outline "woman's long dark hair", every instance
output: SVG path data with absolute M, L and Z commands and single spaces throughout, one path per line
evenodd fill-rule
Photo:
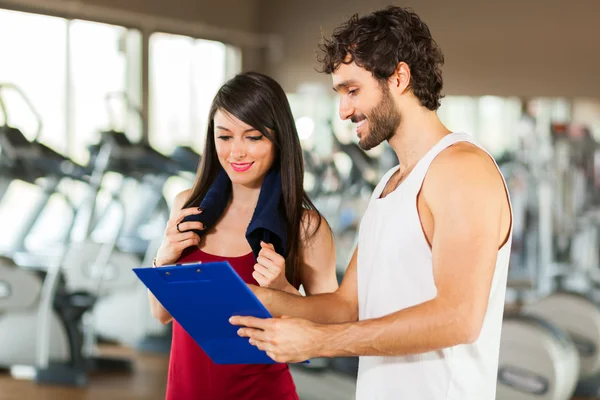
M 291 109 L 284 91 L 276 81 L 265 75 L 253 72 L 238 74 L 222 86 L 217 93 L 210 108 L 205 146 L 198 172 L 189 197 L 183 208 L 199 205 L 222 167 L 217 157 L 214 135 L 214 116 L 218 110 L 225 111 L 259 131 L 275 145 L 276 155 L 273 167 L 279 167 L 281 171 L 283 196 L 288 224 L 286 251 L 286 276 L 289 282 L 297 288 L 300 283 L 301 246 L 300 239 L 309 240 L 314 236 L 322 221 L 322 217 L 308 197 L 303 188 L 304 167 L 302 151 Z M 315 212 L 306 214 L 315 214 L 318 219 L 316 224 L 309 220 L 301 221 L 306 210 L 311 210 Z M 304 235 L 301 235 L 301 229 L 305 229 Z

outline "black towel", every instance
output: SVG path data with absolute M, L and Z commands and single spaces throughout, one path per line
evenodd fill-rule
M 271 243 L 278 254 L 285 256 L 287 240 L 287 221 L 283 199 L 280 169 L 273 168 L 266 176 L 262 184 L 257 205 L 245 235 L 256 259 L 261 249 L 260 242 Z M 217 222 L 225 210 L 231 195 L 231 182 L 225 171 L 221 170 L 201 203 L 200 207 L 203 211 L 202 213 L 185 217 L 183 221 L 199 221 L 203 223 L 205 228 L 203 231 L 194 231 L 201 236 L 209 231 Z

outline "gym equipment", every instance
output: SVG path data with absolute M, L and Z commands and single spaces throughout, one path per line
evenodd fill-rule
M 0 91 L 8 89 L 16 92 L 30 109 L 32 114 L 37 118 L 37 131 L 31 143 L 20 130 L 8 125 L 9 115 L 4 115 L 4 125 L 0 127 L 0 146 L 2 153 L 0 160 L 0 173 L 4 182 L 4 187 L 0 189 L 0 193 L 5 192 L 12 180 L 20 180 L 41 187 L 43 192 L 32 211 L 25 217 L 19 228 L 15 233 L 13 242 L 10 247 L 13 258 L 26 257 L 28 253 L 25 244 L 25 240 L 32 230 L 49 201 L 51 196 L 56 193 L 60 194 L 57 189 L 60 182 L 64 179 L 71 179 L 83 181 L 87 178 L 87 171 L 72 161 L 37 141 L 41 130 L 42 124 L 37 113 L 23 92 L 16 86 L 9 84 L 0 84 Z M 26 258 L 21 262 L 17 260 L 20 265 L 27 264 L 39 264 L 41 260 L 29 257 L 29 262 Z M 6 108 L 0 93 L 0 109 L 6 114 Z M 68 198 L 63 197 L 71 205 Z
M 332 157 L 320 158 L 313 152 L 303 149 L 303 156 L 305 172 L 305 190 L 311 199 L 316 200 L 320 197 L 327 196 L 342 192 L 343 187 L 343 183 L 341 175 Z
M 571 261 L 575 268 L 555 277 L 557 292 L 549 295 L 524 307 L 527 312 L 543 318 L 561 328 L 570 336 L 578 349 L 581 363 L 579 382 L 576 388 L 575 395 L 585 397 L 595 397 L 600 395 L 600 309 L 598 305 L 598 290 L 600 286 L 598 278 L 598 251 L 599 245 L 597 231 L 584 230 L 575 233 L 571 241 L 571 252 L 576 253 L 577 257 L 571 255 Z
M 537 229 L 529 230 L 525 235 L 525 239 L 537 236 L 537 246 L 533 246 L 535 268 L 536 290 L 532 292 L 534 299 L 521 306 L 523 312 L 541 319 L 565 332 L 577 350 L 580 364 L 574 395 L 584 397 L 597 397 L 600 393 L 600 311 L 598 307 L 600 282 L 599 266 L 600 236 L 598 189 L 594 185 L 594 160 L 598 146 L 590 135 L 581 134 L 584 130 L 563 124 L 549 124 L 549 133 L 535 152 L 530 149 L 526 167 L 530 167 L 528 186 L 535 190 L 537 204 L 525 225 L 537 225 Z M 518 346 L 514 343 L 507 346 Z M 525 303 L 521 297 L 520 302 Z
M 513 316 L 506 316 L 502 325 L 500 353 L 498 367 L 497 400 L 567 400 L 571 398 L 577 382 L 579 371 L 579 358 L 576 347 L 569 337 L 564 332 L 540 318 L 528 315 L 521 314 Z
M 162 233 L 169 216 L 169 208 L 163 194 L 163 188 L 170 177 L 179 174 L 182 170 L 195 171 L 200 157 L 189 148 L 180 147 L 177 152 L 177 160 L 166 157 L 144 143 L 132 143 L 125 133 L 116 129 L 113 121 L 111 130 L 100 132 L 100 141 L 90 147 L 90 159 L 95 160 L 103 146 L 109 146 L 111 150 L 107 158 L 104 173 L 120 176 L 119 183 L 110 191 L 111 203 L 117 206 L 118 216 L 111 215 L 105 206 L 103 212 L 97 212 L 98 192 L 92 194 L 87 238 L 71 253 L 67 264 L 74 267 L 68 275 L 68 284 L 77 284 L 81 287 L 93 287 L 100 296 L 93 313 L 95 333 L 103 339 L 131 346 L 140 343 L 141 348 L 168 349 L 169 337 L 157 345 L 139 339 L 150 333 L 159 333 L 169 329 L 151 318 L 145 287 L 135 278 L 132 269 L 143 265 L 150 265 L 162 239 Z M 107 229 L 111 232 L 103 238 L 104 245 L 90 239 L 103 221 L 118 221 L 118 226 Z M 104 276 L 96 276 L 86 271 L 81 265 L 103 265 Z M 127 97 L 118 93 L 106 97 L 121 96 L 126 103 L 128 111 L 140 112 L 130 105 Z M 97 261 L 100 254 L 104 255 L 101 261 Z M 143 206 L 138 199 L 144 198 Z M 97 284 L 102 281 L 101 290 Z
M 117 251 L 117 243 L 125 222 L 125 207 L 120 197 L 125 183 L 123 178 L 113 188 L 103 188 L 102 184 L 106 174 L 111 170 L 115 170 L 114 162 L 115 154 L 121 150 L 120 144 L 111 137 L 104 136 L 90 156 L 90 160 L 97 165 L 91 183 L 88 198 L 80 208 L 78 217 L 83 219 L 83 238 L 77 238 L 72 242 L 64 260 L 64 269 L 68 285 L 71 290 L 83 290 L 95 293 L 99 296 L 103 296 L 113 290 L 126 289 L 136 282 L 129 272 L 139 265 L 139 260 L 136 255 Z M 99 199 L 102 189 L 106 189 L 108 202 L 99 213 Z M 94 238 L 94 234 L 103 227 L 105 234 L 98 238 Z M 110 227 L 105 225 L 111 223 Z
M 560 328 L 568 334 L 578 350 L 580 361 L 579 380 L 586 381 L 600 373 L 600 310 L 594 302 L 582 295 L 574 293 L 556 293 L 524 307 L 525 312 L 542 318 Z M 598 396 L 598 386 L 595 393 L 588 393 L 587 396 Z M 588 391 L 592 381 L 588 381 Z M 580 391 L 577 395 L 583 395 Z
M 136 182 L 140 185 L 136 189 L 134 200 L 144 197 L 144 207 L 139 207 L 139 201 L 133 201 L 125 202 L 126 219 L 123 224 L 118 240 L 119 249 L 125 252 L 136 254 L 140 259 L 144 258 L 150 238 L 143 239 L 144 235 L 139 231 L 154 218 L 159 217 L 158 226 L 163 226 L 165 215 L 168 220 L 169 211 L 167 203 L 162 194 L 163 188 L 169 177 L 178 175 L 183 168 L 195 171 L 199 157 L 192 149 L 181 146 L 176 150 L 178 159 L 176 161 L 158 152 L 145 142 L 135 143 L 130 141 L 125 132 L 116 129 L 116 123 L 108 107 L 111 123 L 111 129 L 101 132 L 100 142 L 89 147 L 91 159 L 95 158 L 100 147 L 104 143 L 111 143 L 111 153 L 105 172 L 114 172 L 124 178 L 123 185 L 119 190 L 124 189 L 126 183 Z M 126 94 L 118 92 L 108 94 L 106 98 L 107 102 L 114 97 L 120 97 L 124 101 L 127 112 L 133 112 L 141 118 L 141 111 L 130 102 Z
M 577 206 L 556 192 L 564 194 L 565 176 L 555 170 L 557 165 L 563 169 L 569 164 L 547 137 L 540 134 L 541 128 L 548 130 L 549 124 L 542 118 L 538 122 L 540 128 L 529 132 L 537 149 L 524 148 L 512 157 L 505 157 L 500 166 L 508 184 L 513 206 L 513 228 L 515 244 L 511 258 L 507 295 L 516 294 L 515 304 L 520 310 L 520 314 L 507 314 L 503 323 L 500 352 L 497 389 L 497 399 L 570 399 L 575 392 L 580 375 L 593 374 L 597 367 L 596 356 L 590 353 L 600 324 L 600 316 L 594 305 L 584 298 L 565 293 L 556 293 L 557 289 L 564 289 L 557 278 L 566 267 L 564 253 L 571 245 L 565 247 L 563 238 L 569 238 L 573 231 L 566 209 L 576 210 Z M 590 331 L 581 336 L 568 334 L 583 331 Z M 583 349 L 588 352 L 587 357 L 579 356 Z M 557 211 L 566 215 L 553 216 Z M 569 208 L 560 205 L 569 203 Z M 580 324 L 576 329 L 572 324 Z
M 93 308 L 97 296 L 87 291 L 68 291 L 61 268 L 65 253 L 41 270 L 19 268 L 12 261 L 5 258 L 0 269 L 0 281 L 4 282 L 5 293 L 0 310 L 0 332 L 10 335 L 0 345 L 0 365 L 7 367 L 20 365 L 33 366 L 35 370 L 34 376 L 37 382 L 80 386 L 87 385 L 88 375 L 91 370 L 120 367 L 126 370 L 130 369 L 130 365 L 113 359 L 94 357 L 92 349 L 84 343 L 84 334 L 87 329 L 83 315 Z M 46 198 L 55 191 L 59 182 L 67 178 L 93 183 L 102 167 L 101 162 L 94 166 L 89 177 L 86 169 L 78 166 L 66 158 L 35 141 L 29 142 L 18 129 L 5 125 L 0 130 L 2 153 L 0 164 L 11 166 L 12 177 L 36 184 L 41 177 L 52 183 L 47 186 L 52 190 L 46 190 Z M 38 215 L 34 215 L 26 223 L 19 240 L 21 245 Z M 37 206 L 35 212 L 40 213 L 47 202 L 47 198 Z M 66 238 L 70 237 L 75 217 L 68 228 Z M 17 87 L 9 86 L 25 98 L 24 94 Z M 28 293 L 30 297 L 17 296 L 20 293 Z M 70 206 L 74 209 L 68 198 L 64 196 Z M 1 109 L 5 110 L 0 96 Z
M 380 178 L 376 159 L 372 158 L 355 143 L 352 141 L 345 143 L 339 140 L 336 134 L 332 132 L 332 137 L 334 144 L 334 148 L 346 154 L 350 159 L 352 163 L 350 171 L 346 182 L 347 190 L 356 193 L 360 193 L 364 190 L 369 194 L 374 190 Z
M 201 156 L 187 146 L 178 146 L 168 158 L 152 148 L 146 143 L 132 143 L 125 133 L 117 129 L 113 119 L 111 129 L 101 133 L 100 144 L 90 146 L 91 157 L 94 158 L 102 143 L 112 143 L 112 150 L 106 172 L 115 173 L 122 177 L 122 184 L 116 192 L 120 192 L 126 218 L 116 237 L 115 254 L 124 254 L 129 258 L 135 255 L 137 266 L 134 261 L 116 263 L 109 261 L 109 270 L 113 270 L 115 265 L 119 271 L 110 274 L 115 278 L 104 283 L 105 292 L 94 310 L 96 332 L 104 339 L 118 342 L 145 351 L 169 353 L 171 339 L 170 326 L 163 326 L 151 316 L 146 289 L 136 279 L 131 269 L 141 265 L 150 265 L 162 240 L 163 229 L 169 217 L 169 208 L 163 193 L 166 182 L 174 176 L 180 176 L 187 180 L 191 180 L 195 177 Z M 128 110 L 139 115 L 140 111 L 131 105 L 127 96 L 117 92 L 106 98 L 117 96 L 122 98 Z M 140 205 L 139 198 L 144 198 L 143 208 Z M 121 279 L 118 275 L 125 275 L 127 279 Z M 139 322 L 135 324 L 130 323 L 134 320 Z
M 0 367 L 9 368 L 14 365 L 32 365 L 36 364 L 35 351 L 36 339 L 38 324 L 38 310 L 42 288 L 42 277 L 34 271 L 20 268 L 9 258 L 0 256 L 0 286 L 2 286 L 2 295 L 0 295 L 0 354 Z M 49 348 L 49 358 L 56 362 L 66 363 L 70 361 L 77 362 L 70 354 L 74 354 L 69 335 L 71 333 L 64 318 L 69 312 L 65 309 L 57 309 L 51 313 L 49 318 L 52 332 Z
M 144 334 L 147 324 L 152 322 L 145 319 L 144 323 L 131 324 L 131 321 L 139 321 L 148 312 L 147 295 L 143 287 L 132 272 L 133 268 L 143 265 L 150 265 L 162 238 L 163 227 L 169 216 L 168 206 L 162 194 L 163 187 L 168 178 L 178 172 L 171 160 L 145 145 L 131 143 L 122 132 L 111 130 L 102 133 L 100 145 L 110 143 L 112 150 L 106 171 L 119 174 L 122 178 L 121 185 L 111 194 L 113 201 L 121 204 L 119 218 L 115 219 L 122 222 L 106 240 L 104 254 L 110 254 L 106 260 L 105 275 L 103 279 L 101 296 L 94 311 L 95 330 L 102 338 L 128 345 L 134 345 Z M 74 266 L 93 262 L 101 247 L 88 239 L 81 245 L 87 248 L 86 252 L 75 251 L 72 256 L 78 260 L 68 263 Z M 76 280 L 81 284 L 93 285 L 98 282 L 92 275 L 82 276 L 82 268 L 75 268 L 74 273 L 78 275 Z M 141 232 L 144 225 L 152 224 L 152 218 L 159 222 L 145 230 L 150 233 L 144 236 Z M 144 198 L 143 206 L 139 203 L 139 198 Z M 155 326 L 154 331 L 166 328 Z M 96 217 L 99 222 L 103 217 Z M 133 188 L 133 192 L 126 191 Z
M 554 243 L 556 247 L 554 257 L 559 261 L 558 268 L 553 277 L 555 293 L 526 306 L 526 310 L 555 324 L 568 333 L 578 348 L 581 362 L 579 382 L 575 392 L 575 396 L 600 396 L 600 310 L 598 306 L 600 251 L 600 210 L 595 195 L 594 180 L 590 175 L 596 144 L 591 137 L 574 135 L 572 126 L 553 125 L 551 130 L 554 147 L 556 151 L 554 166 L 558 178 L 555 186 L 558 193 L 556 198 L 555 237 Z
M 42 126 L 39 116 L 24 93 L 15 85 L 1 84 L 0 91 L 10 89 L 19 95 L 37 119 L 38 127 L 33 142 L 29 142 L 19 129 L 9 126 L 10 119 L 5 106 L 3 96 L 0 92 L 0 108 L 4 115 L 4 125 L 0 127 L 0 146 L 2 150 L 0 158 L 0 169 L 7 187 L 11 180 L 18 179 L 35 185 L 40 178 L 46 178 L 47 182 L 44 188 L 44 194 L 32 212 L 27 216 L 21 229 L 17 231 L 13 255 L 17 255 L 24 250 L 24 241 L 58 184 L 63 178 L 70 177 L 81 179 L 85 174 L 83 170 L 74 164 L 70 163 L 62 156 L 36 141 Z M 44 270 L 26 270 L 17 266 L 13 260 L 3 256 L 0 260 L 0 278 L 4 294 L 0 300 L 0 367 L 9 368 L 14 365 L 36 365 L 36 345 L 44 328 L 40 326 L 40 315 L 46 305 L 40 295 L 47 286 Z M 62 297 L 46 313 L 47 322 L 52 333 L 48 340 L 48 357 L 55 363 L 75 365 L 80 364 L 77 336 L 71 322 L 81 308 L 68 293 L 62 293 Z M 39 376 L 43 381 L 45 376 Z
M 79 282 L 74 271 L 85 271 L 86 263 L 79 264 L 79 268 L 69 263 L 73 261 L 73 254 L 78 253 L 80 243 L 71 243 L 64 255 L 61 263 L 66 280 L 65 286 L 70 293 L 74 293 L 76 301 L 84 300 L 80 312 L 70 316 L 74 323 L 79 328 L 76 333 L 80 344 L 79 351 L 81 362 L 73 368 L 67 369 L 62 366 L 47 362 L 45 335 L 41 335 L 41 342 L 39 346 L 41 353 L 38 359 L 38 369 L 36 379 L 47 374 L 51 379 L 58 374 L 69 376 L 74 373 L 81 377 L 77 384 L 84 385 L 87 381 L 87 373 L 94 370 L 106 370 L 124 372 L 130 372 L 132 368 L 131 360 L 96 356 L 95 344 L 96 340 L 93 322 L 88 318 L 82 318 L 85 313 L 93 312 L 99 298 L 102 294 L 109 259 L 114 256 L 112 251 L 115 244 L 110 242 L 95 248 L 85 247 L 90 251 L 97 250 L 90 275 L 96 278 L 96 284 L 91 286 L 74 288 Z M 113 146 L 109 143 L 103 145 L 98 155 L 93 161 L 89 180 L 91 192 L 96 194 L 100 189 L 100 187 Z M 47 298 L 52 298 L 55 289 L 57 273 L 61 266 L 51 268 L 48 272 L 49 286 Z M 89 223 L 93 214 L 89 215 L 87 229 L 89 233 Z M 40 370 L 40 365 L 45 368 Z M 42 313 L 41 321 L 44 321 Z M 61 296 L 57 296 L 58 301 Z
M 199 166 L 201 158 L 201 156 L 197 153 L 189 146 L 177 146 L 173 152 L 170 156 L 171 160 L 175 162 L 177 167 L 180 172 L 185 172 L 193 174 L 195 176 Z

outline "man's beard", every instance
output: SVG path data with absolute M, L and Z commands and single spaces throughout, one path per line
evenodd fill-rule
M 397 108 L 394 100 L 389 93 L 389 88 L 383 85 L 382 93 L 382 97 L 380 101 L 372 110 L 368 119 L 369 130 L 359 141 L 359 146 L 364 150 L 369 150 L 381 144 L 383 141 L 391 139 L 396 132 L 402 120 L 400 111 Z M 359 122 L 362 118 L 356 118 L 352 117 L 353 122 Z

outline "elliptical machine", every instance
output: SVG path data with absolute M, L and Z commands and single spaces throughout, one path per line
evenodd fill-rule
M 575 344 L 579 354 L 580 362 L 579 382 L 575 390 L 575 396 L 596 397 L 600 395 L 600 310 L 598 301 L 600 296 L 600 233 L 600 205 L 597 201 L 598 188 L 593 185 L 594 179 L 589 174 L 589 165 L 593 165 L 593 158 L 598 145 L 591 137 L 587 138 L 572 134 L 573 126 L 553 125 L 552 130 L 555 153 L 554 172 L 558 178 L 555 182 L 555 192 L 556 209 L 554 236 L 555 251 L 554 256 L 559 262 L 553 277 L 554 281 L 553 293 L 525 307 L 526 311 L 543 318 L 564 330 Z
M 92 309 L 96 301 L 96 295 L 87 291 L 69 291 L 62 269 L 65 253 L 58 260 L 39 269 L 19 267 L 8 258 L 3 258 L 0 264 L 0 281 L 4 283 L 6 295 L 0 299 L 0 325 L 6 328 L 0 328 L 0 365 L 9 368 L 20 366 L 33 367 L 32 375 L 36 382 L 84 387 L 88 381 L 88 372 L 95 370 L 114 369 L 130 370 L 130 363 L 103 357 L 95 357 L 90 349 L 83 344 L 86 328 L 82 317 Z M 18 129 L 8 125 L 8 116 L 5 114 L 5 125 L 0 128 L 0 145 L 2 149 L 0 164 L 11 168 L 2 168 L 2 172 L 10 172 L 14 178 L 37 184 L 38 179 L 44 178 L 53 183 L 51 187 L 57 188 L 59 182 L 65 179 L 75 179 L 92 184 L 103 168 L 102 157 L 90 170 L 79 166 L 67 158 L 53 151 L 35 140 L 30 143 Z M 1 85 L 0 89 L 11 88 L 18 93 L 30 104 L 25 95 L 15 85 Z M 73 228 L 74 217 L 66 235 L 67 240 Z M 28 225 L 33 225 L 38 215 L 34 215 Z M 5 111 L 3 100 L 0 95 L 0 108 Z M 74 206 L 63 196 L 74 211 Z M 23 242 L 28 232 L 24 232 L 23 237 Z
M 11 180 L 21 180 L 35 185 L 41 178 L 47 178 L 49 182 L 41 200 L 25 221 L 15 240 L 16 251 L 6 254 L 0 258 L 0 282 L 2 282 L 4 295 L 0 299 L 0 367 L 9 368 L 15 365 L 36 365 L 36 349 L 32 344 L 39 342 L 40 326 L 39 315 L 45 307 L 40 295 L 44 287 L 46 274 L 44 270 L 26 269 L 19 266 L 8 256 L 23 250 L 24 239 L 37 219 L 39 211 L 46 205 L 50 191 L 55 190 L 59 182 L 65 175 L 52 173 L 57 171 L 64 158 L 37 141 L 42 125 L 39 116 L 24 93 L 16 85 L 2 84 L 0 88 L 0 106 L 4 119 L 4 125 L 0 126 L 0 170 L 7 187 Z M 54 362 L 75 364 L 79 362 L 76 349 L 77 345 L 72 339 L 72 330 L 66 317 L 73 310 L 67 310 L 69 302 L 66 297 L 60 307 L 51 307 L 46 316 L 52 335 L 48 340 L 48 355 Z M 38 128 L 33 142 L 29 142 L 19 130 L 11 126 L 8 112 L 5 106 L 3 94 L 6 88 L 16 92 L 23 100 L 37 119 Z
M 515 310 L 506 312 L 502 327 L 498 371 L 497 400 L 566 400 L 571 399 L 579 378 L 580 358 L 577 347 L 567 331 L 530 307 L 547 296 L 551 291 L 552 277 L 556 268 L 552 254 L 552 199 L 554 174 L 551 168 L 552 147 L 534 126 L 528 134 L 535 146 L 535 156 L 528 159 L 527 155 L 534 152 L 527 148 L 517 154 L 516 160 L 500 165 L 507 182 L 513 205 L 513 238 L 516 245 L 511 256 L 506 301 L 510 301 L 510 295 L 515 294 Z M 550 125 L 540 119 L 537 124 L 546 129 Z M 512 182 L 519 183 L 511 187 Z
M 115 121 L 111 117 L 111 129 L 100 133 L 100 140 L 97 144 L 89 146 L 91 160 L 96 160 L 105 146 L 109 146 L 111 150 L 103 173 L 118 177 L 118 183 L 110 189 L 111 204 L 117 206 L 118 217 L 111 216 L 109 206 L 99 211 L 98 202 L 98 191 L 91 193 L 87 208 L 89 222 L 86 237 L 75 246 L 67 259 L 67 274 L 69 285 L 79 288 L 93 289 L 99 296 L 93 315 L 93 326 L 95 334 L 103 339 L 133 347 L 149 332 L 158 334 L 167 328 L 151 318 L 145 288 L 136 278 L 131 270 L 141 265 L 150 265 L 162 238 L 162 228 L 169 217 L 169 207 L 162 193 L 167 180 L 180 172 L 180 164 L 161 154 L 146 144 L 132 142 L 123 131 L 117 130 Z M 118 226 L 109 228 L 110 233 L 102 238 L 103 244 L 93 239 L 95 230 L 106 221 L 110 222 L 119 221 Z M 80 267 L 96 264 L 101 255 L 104 275 L 93 274 L 93 269 Z M 185 159 L 186 168 L 191 168 L 193 153 L 180 149 L 181 154 Z M 128 111 L 139 113 L 138 109 L 131 106 L 127 97 L 118 93 L 126 102 Z M 145 348 L 160 348 L 164 351 L 164 345 L 145 344 Z M 106 100 L 116 95 L 111 93 Z

